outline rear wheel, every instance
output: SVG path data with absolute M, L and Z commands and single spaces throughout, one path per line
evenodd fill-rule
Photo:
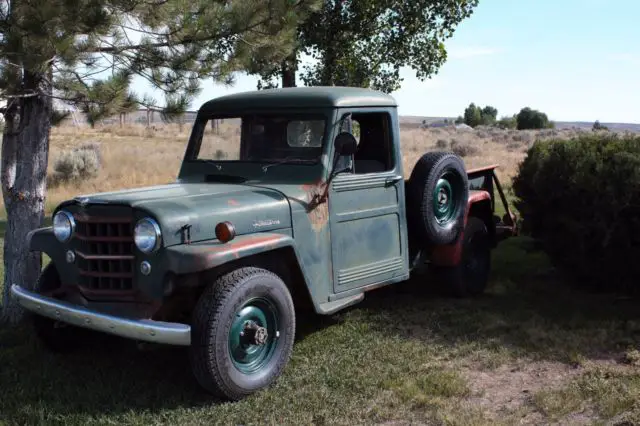
M 192 327 L 192 343 L 190 349 L 190 359 L 193 373 L 202 387 L 209 392 L 225 399 L 238 400 L 271 385 L 281 374 L 288 362 L 292 351 L 295 332 L 295 314 L 293 302 L 286 284 L 276 275 L 266 270 L 252 267 L 243 267 L 220 277 L 204 291 L 194 311 Z
M 481 295 L 485 290 L 487 286 L 491 268 L 491 247 L 489 234 L 485 222 L 476 217 L 469 217 L 464 233 L 462 241 L 462 254 L 460 263 L 454 267 L 440 267 L 435 270 L 442 279 L 447 293 L 457 297 L 475 297 Z

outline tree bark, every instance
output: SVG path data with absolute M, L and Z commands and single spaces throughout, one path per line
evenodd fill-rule
M 283 68 L 282 75 L 282 87 L 296 87 L 295 78 L 295 71 L 294 71 L 289 68 Z
M 284 60 L 281 64 L 281 82 L 283 88 L 288 87 L 296 87 L 297 58 L 297 52 L 294 52 Z
M 282 67 L 282 88 L 289 87 L 296 87 L 296 83 L 295 78 L 296 78 L 295 71 L 287 62 L 283 62 Z
M 49 136 L 51 125 L 52 101 L 52 89 L 45 74 L 26 71 L 23 74 L 24 87 L 40 93 L 36 96 L 17 99 L 5 115 L 6 123 L 3 135 L 1 161 L 2 168 L 1 175 L 2 190 L 7 216 L 6 228 L 4 238 L 4 283 L 0 319 L 13 323 L 20 322 L 24 312 L 10 296 L 10 288 L 12 284 L 19 284 L 28 289 L 32 289 L 41 270 L 41 253 L 30 252 L 27 245 L 26 236 L 29 231 L 42 225 L 44 216 L 46 189 L 46 178 L 49 149 Z

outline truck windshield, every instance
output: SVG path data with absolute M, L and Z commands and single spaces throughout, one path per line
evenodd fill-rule
M 288 161 L 299 163 L 318 163 L 321 157 L 326 125 L 326 117 L 314 115 L 292 116 L 269 115 L 265 114 L 226 118 L 210 118 L 201 130 L 202 138 L 199 148 L 194 154 L 194 159 L 205 161 L 223 161 L 263 162 L 270 163 Z

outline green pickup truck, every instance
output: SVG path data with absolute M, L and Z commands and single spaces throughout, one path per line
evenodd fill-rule
M 32 291 L 14 283 L 11 294 L 30 312 L 39 339 L 52 350 L 68 351 L 84 343 L 80 333 L 92 330 L 144 342 L 187 346 L 194 377 L 207 392 L 235 401 L 266 387 L 279 377 L 290 359 L 296 327 L 296 313 L 308 309 L 327 316 L 363 300 L 367 291 L 409 279 L 411 274 L 418 274 L 427 286 L 433 280 L 423 272 L 434 271 L 458 297 L 482 294 L 487 282 L 492 248 L 502 239 L 516 233 L 516 223 L 494 172 L 495 166 L 468 171 L 459 157 L 447 152 L 428 152 L 418 160 L 409 179 L 404 179 L 397 105 L 392 96 L 376 91 L 350 87 L 304 87 L 255 91 L 224 96 L 204 103 L 198 111 L 176 183 L 82 196 L 61 203 L 54 211 L 52 226 L 33 230 L 28 235 L 30 249 L 51 257 Z M 213 124 L 223 122 L 238 123 L 238 131 L 222 139 Z M 495 214 L 494 189 L 499 193 L 506 212 L 502 218 Z

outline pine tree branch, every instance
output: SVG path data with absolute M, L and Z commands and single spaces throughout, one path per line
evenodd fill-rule
M 121 24 L 118 26 L 124 30 L 128 30 L 147 35 L 163 37 L 169 37 L 179 33 L 182 29 L 176 29 L 172 31 L 164 33 L 155 32 L 153 31 L 136 28 L 127 25 Z M 126 36 L 126 31 L 125 34 Z
M 90 49 L 88 53 L 98 53 L 121 54 L 127 51 L 154 48 L 161 48 L 185 45 L 223 39 L 244 33 L 251 32 L 262 35 L 268 35 L 268 33 L 256 30 L 261 26 L 272 21 L 274 17 L 270 14 L 262 20 L 253 24 L 240 29 L 230 30 L 199 37 L 193 36 L 188 36 L 178 40 L 172 41 L 165 41 L 153 43 L 143 43 L 131 44 L 124 46 L 116 46 L 105 42 L 108 46 L 99 47 L 95 49 Z M 305 3 L 305 0 L 298 0 L 291 8 L 298 8 Z M 168 36 L 164 34 L 161 36 L 165 37 Z

